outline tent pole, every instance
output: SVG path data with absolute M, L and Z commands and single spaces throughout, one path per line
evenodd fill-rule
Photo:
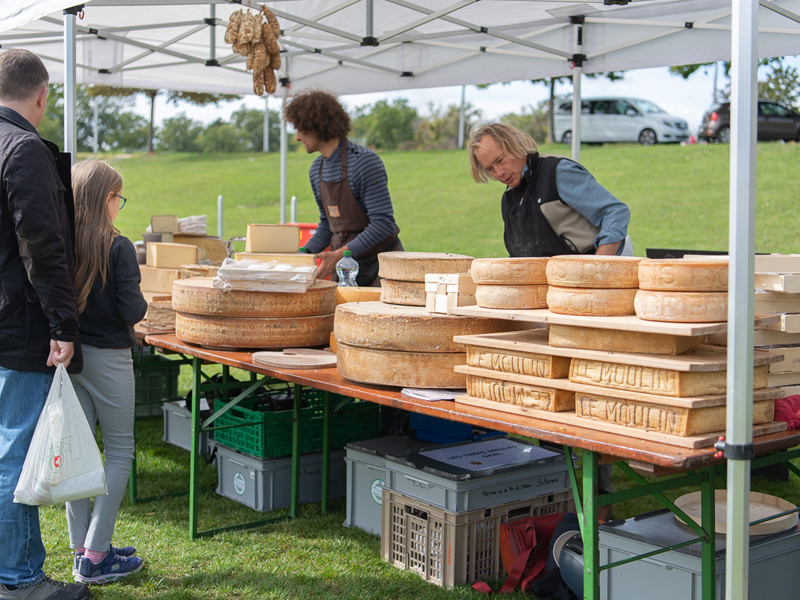
M 466 85 L 462 86 L 461 101 L 459 116 L 458 146 L 459 149 L 463 149 L 464 145 L 465 130 L 465 97 Z
M 76 135 L 76 115 L 77 105 L 76 82 L 76 21 L 77 7 L 64 9 L 64 144 L 64 151 L 70 154 L 74 162 L 77 148 Z
M 366 37 L 371 38 L 374 34 L 374 11 L 373 0 L 366 0 Z
M 582 52 L 582 43 L 584 16 L 570 17 L 573 25 L 573 84 L 572 121 L 571 157 L 575 162 L 580 162 L 580 147 L 581 133 L 580 128 L 581 104 L 581 87 L 582 63 L 584 56 Z
M 265 100 L 264 118 L 263 125 L 263 152 L 268 154 L 269 150 L 269 95 L 266 95 Z
M 754 307 L 753 302 L 754 276 L 756 176 L 757 45 L 758 39 L 758 0 L 732 0 L 732 72 L 730 169 L 729 270 L 729 290 L 727 378 L 727 408 L 726 447 L 728 483 L 727 507 L 726 598 L 730 600 L 747 600 L 749 575 L 750 450 L 752 450 L 753 330 Z M 733 460 L 731 444 L 744 451 L 744 456 Z
M 284 60 L 284 76 L 281 81 L 282 85 L 282 106 L 280 136 L 280 224 L 286 224 L 287 197 L 287 157 L 288 151 L 287 126 L 285 116 L 289 84 L 288 79 L 288 58 Z
M 210 37 L 209 42 L 209 58 L 208 65 L 217 65 L 216 56 L 215 25 L 209 25 L 209 33 Z M 216 23 L 215 4 L 210 4 L 210 23 Z

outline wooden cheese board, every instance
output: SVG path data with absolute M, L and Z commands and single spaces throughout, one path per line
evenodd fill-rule
M 568 426 L 574 426 L 617 434 L 641 440 L 641 443 L 656 442 L 685 448 L 696 449 L 713 446 L 721 436 L 727 435 L 725 431 L 721 431 L 702 435 L 685 437 L 665 434 L 653 431 L 635 429 L 620 425 L 581 418 L 570 412 L 550 412 L 538 410 L 532 410 L 517 406 L 465 395 L 456 396 L 455 402 L 464 405 L 497 411 L 559 423 Z M 774 421 L 763 425 L 754 425 L 753 430 L 753 437 L 779 432 L 787 429 L 787 423 Z
M 337 359 L 336 354 L 328 351 L 302 348 L 294 348 L 281 351 L 261 351 L 253 353 L 252 357 L 254 362 L 268 366 L 289 369 L 313 369 L 320 368 L 335 367 Z
M 728 322 L 712 323 L 686 323 L 645 321 L 635 316 L 581 316 L 556 314 L 547 309 L 531 309 L 523 310 L 491 309 L 474 306 L 454 307 L 449 309 L 449 314 L 460 316 L 468 316 L 554 324 L 655 333 L 683 336 L 692 336 L 719 333 L 727 331 Z M 753 325 L 759 327 L 778 322 L 779 316 L 766 314 L 756 314 Z
M 680 355 L 653 355 L 553 347 L 548 344 L 548 331 L 540 329 L 513 332 L 455 336 L 454 341 L 462 345 L 545 355 L 594 360 L 681 371 L 718 371 L 726 369 L 727 359 L 727 347 L 704 344 Z M 754 367 L 784 360 L 779 352 L 754 349 Z

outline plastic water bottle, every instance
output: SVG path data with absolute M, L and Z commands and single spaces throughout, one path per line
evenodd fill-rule
M 344 251 L 343 257 L 336 265 L 336 271 L 338 279 L 338 285 L 345 287 L 357 287 L 356 278 L 359 270 L 359 266 L 356 260 L 352 258 L 350 251 Z

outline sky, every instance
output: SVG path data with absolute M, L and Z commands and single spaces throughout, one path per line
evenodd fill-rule
M 672 115 L 683 118 L 689 123 L 690 131 L 697 131 L 703 115 L 712 104 L 714 89 L 714 66 L 705 72 L 701 69 L 687 80 L 670 74 L 666 67 L 625 71 L 623 80 L 612 82 L 604 78 L 582 78 L 582 97 L 587 98 L 604 95 L 617 95 L 650 100 Z M 466 87 L 466 101 L 482 111 L 484 121 L 491 121 L 511 112 L 519 113 L 529 106 L 535 106 L 548 97 L 548 87 L 541 84 L 534 85 L 526 80 L 507 84 L 496 84 L 482 90 L 472 85 Z M 404 97 L 422 115 L 429 115 L 429 103 L 444 107 L 461 102 L 462 86 L 420 89 L 341 96 L 341 100 L 350 109 L 384 99 L 391 100 Z M 156 101 L 156 123 L 184 111 L 190 118 L 207 124 L 219 118 L 227 120 L 231 112 L 244 104 L 251 108 L 264 109 L 266 100 L 255 96 L 247 96 L 241 100 L 216 106 L 198 107 L 184 103 L 177 106 L 169 105 L 160 98 Z M 139 97 L 136 111 L 149 118 L 149 100 Z M 565 82 L 556 86 L 556 94 L 572 94 L 572 82 Z M 281 98 L 273 97 L 268 99 L 271 110 L 280 110 Z M 718 80 L 718 86 L 724 86 L 726 82 L 720 65 Z M 800 58 L 792 56 L 790 63 L 800 68 Z

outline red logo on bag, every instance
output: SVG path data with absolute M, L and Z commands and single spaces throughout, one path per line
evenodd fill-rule
M 62 456 L 60 455 L 56 455 L 53 460 L 54 468 L 58 468 L 61 466 L 62 462 Z

